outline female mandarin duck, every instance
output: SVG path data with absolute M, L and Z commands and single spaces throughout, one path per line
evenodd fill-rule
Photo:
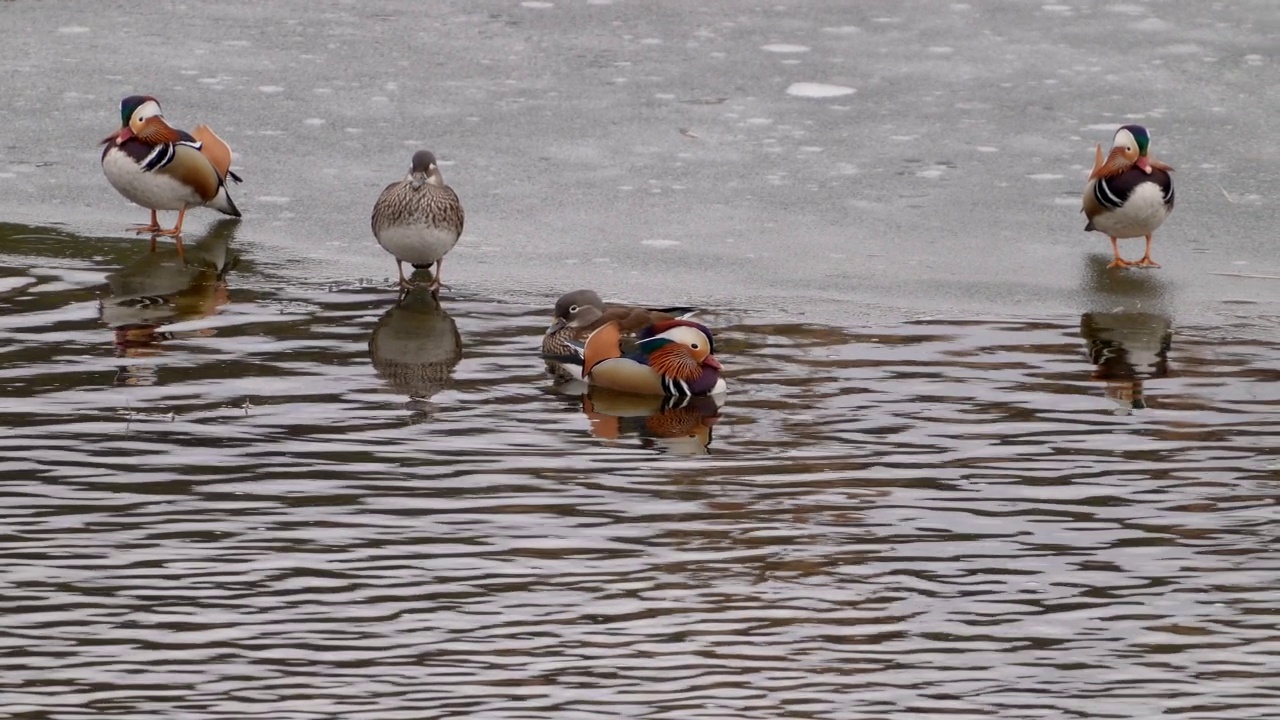
M 232 154 L 228 145 L 205 125 L 197 125 L 191 133 L 175 129 L 166 122 L 157 99 L 149 96 L 129 96 L 120 102 L 122 129 L 101 141 L 105 146 L 101 159 L 102 168 L 111 185 L 127 199 L 151 211 L 151 223 L 134 227 L 138 232 L 174 236 L 181 252 L 181 232 L 186 209 L 196 206 L 208 206 L 234 217 L 242 216 L 227 192 L 227 178 L 240 183 L 241 178 L 230 170 Z M 175 226 L 169 230 L 162 229 L 157 218 L 157 210 L 177 210 L 179 214 Z
M 1085 231 L 1100 231 L 1110 236 L 1114 257 L 1108 268 L 1159 267 L 1151 258 L 1152 235 L 1174 209 L 1174 190 L 1171 175 L 1173 168 L 1148 156 L 1150 137 L 1148 131 L 1140 125 L 1124 125 L 1116 131 L 1110 154 L 1104 159 L 1101 144 L 1097 145 L 1094 165 L 1083 195 L 1083 211 L 1088 219 Z M 1126 261 L 1120 256 L 1117 239 L 1145 236 L 1146 251 L 1142 259 L 1136 262 Z
M 588 337 L 582 349 L 583 374 L 589 384 L 617 391 L 644 395 L 701 396 L 724 393 L 727 385 L 721 375 L 722 366 L 715 356 L 711 331 L 705 326 L 689 320 L 676 319 L 656 323 L 640 332 L 635 351 L 624 356 L 620 348 L 621 328 L 617 322 L 607 322 Z
M 437 265 L 429 287 L 436 296 L 443 285 L 441 281 L 442 258 L 456 245 L 463 230 L 465 215 L 457 195 L 444 181 L 433 153 L 423 150 L 413 154 L 410 171 L 405 179 L 387 186 L 376 201 L 371 217 L 372 231 L 380 245 L 396 258 L 400 287 L 406 291 L 414 286 L 403 274 L 402 263 L 407 262 L 419 269 Z
M 542 342 L 542 355 L 560 358 L 555 363 L 548 363 L 548 370 L 557 376 L 581 378 L 581 366 L 566 359 L 575 357 L 574 346 L 578 345 L 594 331 L 609 322 L 617 322 L 623 336 L 632 336 L 655 323 L 681 318 L 686 319 L 696 312 L 696 308 L 684 307 L 648 308 L 621 304 L 605 303 L 595 291 L 583 289 L 566 293 L 559 298 L 554 309 L 552 322 L 546 330 Z

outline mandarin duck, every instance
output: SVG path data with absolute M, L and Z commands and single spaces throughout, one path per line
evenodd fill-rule
M 624 337 L 633 337 L 636 333 L 657 322 L 680 318 L 687 319 L 697 312 L 696 308 L 684 306 L 650 308 L 604 302 L 594 290 L 583 289 L 565 293 L 556 301 L 552 321 L 546 330 L 542 342 L 542 352 L 544 356 L 563 358 L 564 362 L 548 361 L 547 370 L 556 377 L 581 379 L 581 364 L 574 362 L 573 346 L 582 342 L 594 331 L 608 322 L 617 322 Z
M 721 375 L 722 366 L 715 356 L 711 331 L 706 326 L 690 320 L 675 319 L 658 322 L 640 331 L 634 352 L 624 355 L 621 348 L 622 329 L 617 322 L 608 322 L 593 332 L 581 347 L 580 352 L 584 378 L 590 386 L 643 395 L 700 396 L 724 393 L 727 385 Z
M 371 219 L 372 231 L 380 245 L 396 258 L 400 289 L 407 290 L 414 286 L 403 274 L 402 263 L 409 262 L 415 269 L 425 269 L 435 264 L 435 272 L 428 286 L 437 297 L 441 286 L 442 258 L 455 246 L 463 230 L 465 215 L 456 192 L 445 183 L 433 153 L 421 149 L 413 155 L 410 170 L 405 179 L 388 185 L 381 193 L 374 206 Z
M 1150 133 L 1140 125 L 1124 125 L 1116 131 L 1110 153 L 1104 158 L 1101 143 L 1096 146 L 1094 165 L 1083 194 L 1083 210 L 1088 220 L 1085 230 L 1105 233 L 1111 240 L 1114 258 L 1108 268 L 1141 267 L 1160 267 L 1151 258 L 1152 235 L 1173 210 L 1175 198 L 1170 166 L 1149 156 Z M 1146 253 L 1136 262 L 1123 260 L 1118 249 L 1118 238 L 1146 237 Z
M 181 233 L 186 210 L 191 207 L 208 206 L 234 218 L 242 216 L 227 191 L 227 180 L 242 181 L 231 169 L 232 153 L 228 145 L 206 125 L 196 125 L 191 133 L 175 129 L 166 122 L 155 97 L 135 95 L 124 98 L 120 103 L 121 129 L 101 142 L 105 145 L 100 163 L 110 184 L 127 199 L 151 211 L 151 223 L 133 227 L 138 233 L 153 233 L 152 248 L 156 246 L 154 235 L 175 236 L 180 254 L 182 250 Z M 175 210 L 179 213 L 175 226 L 167 231 L 160 227 L 157 210 Z

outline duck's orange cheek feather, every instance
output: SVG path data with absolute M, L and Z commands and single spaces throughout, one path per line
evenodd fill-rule
M 163 121 L 153 117 L 143 121 L 135 133 L 139 139 L 150 144 L 174 143 L 182 139 L 177 131 L 170 127 Z
M 696 379 L 701 373 L 700 365 L 692 356 L 689 350 L 683 345 L 672 343 L 656 350 L 649 356 L 648 363 L 651 368 L 662 376 L 688 382 Z

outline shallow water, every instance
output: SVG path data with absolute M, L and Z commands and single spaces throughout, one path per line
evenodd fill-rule
M 615 397 L 583 397 L 553 389 L 535 352 L 549 309 L 470 296 L 463 277 L 438 306 L 417 294 L 398 307 L 389 286 L 321 286 L 290 279 L 236 245 L 234 221 L 187 240 L 185 265 L 168 242 L 79 237 L 58 229 L 0 225 L 0 490 L 5 508 L 0 536 L 0 704 L 8 716 L 77 718 L 109 713 L 173 717 L 796 718 L 1275 717 L 1280 696 L 1275 611 L 1280 346 L 1272 317 L 1186 328 L 1162 309 L 1170 291 L 1155 274 L 1107 274 L 1093 258 L 1079 281 L 1095 310 L 1044 318 L 936 319 L 853 327 L 769 323 L 741 310 L 708 309 L 732 385 L 723 407 L 658 408 Z

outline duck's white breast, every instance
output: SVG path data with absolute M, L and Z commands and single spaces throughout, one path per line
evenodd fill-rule
M 1099 214 L 1092 221 L 1095 228 L 1111 237 L 1122 238 L 1141 237 L 1152 233 L 1162 224 L 1169 214 L 1169 210 L 1165 204 L 1163 194 L 1159 186 L 1150 182 L 1145 182 L 1134 189 L 1122 207 Z
M 160 172 L 147 172 L 130 156 L 117 148 L 111 148 L 102 159 L 102 166 L 107 179 L 114 188 L 129 200 L 148 209 L 163 210 L 179 210 L 184 207 L 201 206 L 205 202 L 190 187 L 171 177 Z
M 417 265 L 437 262 L 455 246 L 458 240 L 458 234 L 446 229 L 424 225 L 408 225 L 384 228 L 376 236 L 380 245 L 399 260 Z

